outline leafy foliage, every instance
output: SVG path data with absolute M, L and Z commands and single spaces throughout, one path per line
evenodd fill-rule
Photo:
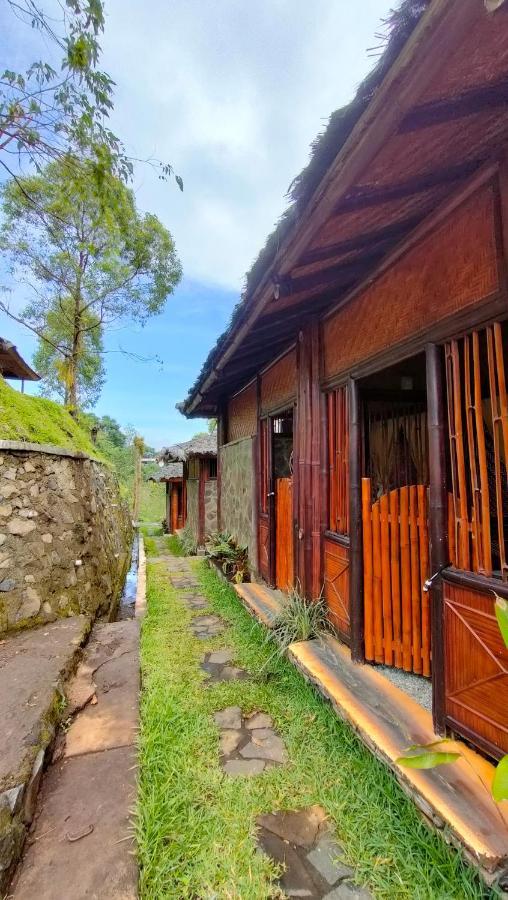
M 181 278 L 181 269 L 171 235 L 155 216 L 137 212 L 133 193 L 115 176 L 105 174 L 99 190 L 91 177 L 92 161 L 66 157 L 47 166 L 42 174 L 12 180 L 3 189 L 3 222 L 0 234 L 0 244 L 9 262 L 12 278 L 32 291 L 32 299 L 19 316 L 11 312 L 8 301 L 0 299 L 0 309 L 29 328 L 40 340 L 36 356 L 47 392 L 52 394 L 57 391 L 71 408 L 90 406 L 97 400 L 104 378 L 102 359 L 104 330 L 121 321 L 132 320 L 144 324 L 148 318 L 159 313 Z
M 12 12 L 22 23 L 40 33 L 41 44 L 60 57 L 56 68 L 43 59 L 34 60 L 23 73 L 6 67 L 0 78 L 0 164 L 11 175 L 15 175 L 11 160 L 40 170 L 47 162 L 60 158 L 71 151 L 80 155 L 86 153 L 92 162 L 88 174 L 99 189 L 106 174 L 115 174 L 125 181 L 132 175 L 133 165 L 121 142 L 108 126 L 108 118 L 113 106 L 113 81 L 99 66 L 101 50 L 99 40 L 105 25 L 103 0 L 62 0 L 48 13 L 38 0 L 5 0 Z M 164 180 L 173 175 L 179 187 L 183 189 L 183 181 L 167 163 L 155 162 L 159 177 Z M 55 7 L 61 11 L 60 21 L 54 14 Z
M 196 555 L 197 551 L 197 543 L 195 538 L 188 523 L 187 522 L 180 535 L 180 541 L 183 553 L 183 555 Z
M 306 641 L 317 637 L 331 627 L 328 618 L 328 608 L 323 597 L 313 600 L 309 600 L 296 588 L 292 588 L 282 602 L 280 611 L 274 621 L 271 630 L 267 635 L 267 639 L 276 643 L 279 654 L 284 655 L 291 644 L 297 641 Z
M 248 548 L 239 544 L 235 538 L 230 534 L 226 532 L 215 532 L 208 537 L 205 547 L 207 556 L 218 563 L 221 567 L 223 572 L 233 581 L 237 583 L 241 583 L 250 579 L 249 571 Z

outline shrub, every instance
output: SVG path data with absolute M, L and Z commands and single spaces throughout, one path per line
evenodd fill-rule
M 189 525 L 187 523 L 183 529 L 179 537 L 184 556 L 185 555 L 196 555 L 197 551 L 197 542 L 191 530 Z
M 295 642 L 308 640 L 318 637 L 322 632 L 332 630 L 328 617 L 328 608 L 322 596 L 314 600 L 308 600 L 301 594 L 298 588 L 292 588 L 282 603 L 281 608 L 274 621 L 272 628 L 266 638 L 276 642 L 280 655 L 284 655 L 290 644 Z
M 248 548 L 239 544 L 233 536 L 226 532 L 215 532 L 210 535 L 206 542 L 206 556 L 220 565 L 225 575 L 231 580 L 239 584 L 250 579 L 248 557 Z

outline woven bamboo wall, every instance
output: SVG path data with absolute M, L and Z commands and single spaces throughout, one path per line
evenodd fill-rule
M 228 402 L 228 428 L 227 441 L 229 442 L 254 435 L 257 430 L 257 387 L 255 382 L 253 382 Z
M 291 401 L 296 396 L 296 351 L 292 350 L 283 357 L 261 376 L 261 408 L 263 412 L 279 408 L 287 401 Z
M 494 293 L 498 288 L 497 252 L 494 213 L 494 192 L 491 185 L 476 193 L 430 235 L 409 251 L 362 293 L 324 324 L 324 358 L 325 378 L 350 370 L 353 366 L 410 337 L 421 333 L 444 318 Z

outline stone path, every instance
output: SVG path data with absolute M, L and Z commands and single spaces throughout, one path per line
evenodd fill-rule
M 317 805 L 303 810 L 284 810 L 259 816 L 255 821 L 258 847 L 282 867 L 279 885 L 285 897 L 306 898 L 310 900 L 372 900 L 370 893 L 353 884 L 354 870 L 344 862 L 344 850 L 335 839 L 324 809 Z M 269 715 L 261 709 L 245 716 L 240 706 L 230 706 L 215 713 L 214 720 L 220 732 L 219 743 L 220 763 L 225 773 L 231 777 L 259 777 L 268 768 L 288 763 L 287 750 Z M 218 616 L 202 613 L 209 605 L 207 599 L 200 594 L 197 580 L 187 559 L 162 554 L 157 559 L 166 563 L 172 584 L 179 592 L 179 598 L 192 614 L 190 629 L 197 638 L 204 641 L 215 637 L 223 632 L 225 624 Z M 205 652 L 201 667 L 207 677 L 206 685 L 212 687 L 218 683 L 249 679 L 249 673 L 234 665 L 234 651 L 226 646 Z
M 52 765 L 44 778 L 33 828 L 28 840 L 25 855 L 12 888 L 12 900 L 86 900 L 134 900 L 137 896 L 137 871 L 130 819 L 136 785 L 136 736 L 138 724 L 139 664 L 139 621 L 132 619 L 114 623 L 96 625 L 77 671 L 66 690 L 69 701 L 70 724 L 67 731 L 56 744 Z

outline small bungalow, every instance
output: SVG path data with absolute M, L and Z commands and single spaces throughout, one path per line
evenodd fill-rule
M 184 527 L 186 522 L 186 511 L 185 494 L 183 476 L 183 463 L 179 462 L 175 462 L 160 466 L 159 471 L 149 476 L 148 480 L 157 483 L 165 483 L 166 499 L 165 515 L 166 529 L 168 534 L 173 534 Z M 153 458 L 149 461 L 153 464 Z
M 174 502 L 180 504 L 182 526 L 187 525 L 198 547 L 203 546 L 206 536 L 217 529 L 217 437 L 215 433 L 199 435 L 189 441 L 163 449 L 159 456 L 167 468 L 178 465 L 182 468 L 181 482 L 172 488 L 178 499 Z
M 339 641 L 329 643 L 326 655 L 314 647 L 300 651 L 300 664 L 372 745 L 385 733 L 381 755 L 394 764 L 394 737 L 410 706 L 382 685 L 381 673 L 416 696 L 425 698 L 434 718 L 414 717 L 404 745 L 432 740 L 432 733 L 457 735 L 495 761 L 508 752 L 508 654 L 495 621 L 494 594 L 508 598 L 508 291 L 508 4 L 502 0 L 407 0 L 390 16 L 386 50 L 350 105 L 336 112 L 314 144 L 310 163 L 291 186 L 292 203 L 247 276 L 245 294 L 181 408 L 187 416 L 218 416 L 219 457 L 218 524 L 248 545 L 259 598 L 263 589 L 297 587 L 311 600 L 323 592 Z M 396 773 L 402 782 L 440 813 L 453 830 L 459 818 L 465 834 L 474 809 L 479 834 L 499 837 L 499 810 L 479 801 L 463 769 L 461 788 L 450 765 L 445 779 Z M 508 865 L 507 831 L 492 851 L 489 866 Z M 390 704 L 399 711 L 388 726 Z M 388 698 L 382 718 L 380 697 Z
M 21 356 L 13 343 L 1 337 L 0 338 L 0 374 L 3 378 L 21 381 L 21 385 L 22 393 L 24 390 L 24 381 L 39 381 L 40 377 L 26 362 Z

